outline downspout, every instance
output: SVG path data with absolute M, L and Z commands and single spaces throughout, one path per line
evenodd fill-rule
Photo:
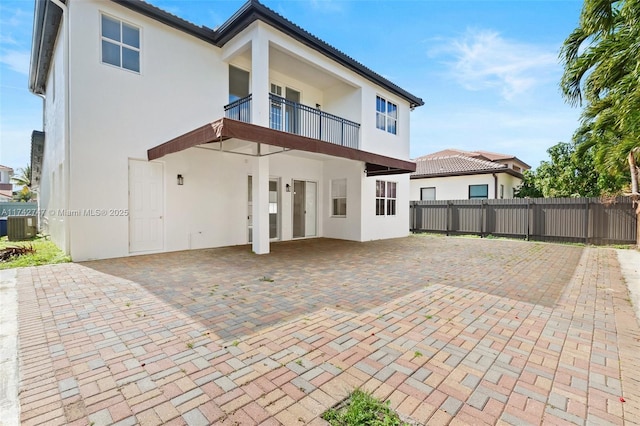
M 496 174 L 494 172 L 492 175 L 494 179 L 494 199 L 498 199 L 498 178 Z
M 49 0 L 62 10 L 64 30 L 63 61 L 63 67 L 65 94 L 64 127 L 64 134 L 65 156 L 64 160 L 65 166 L 65 201 L 64 206 L 65 212 L 70 212 L 70 175 L 70 136 L 69 132 L 70 128 L 70 116 L 69 112 L 70 96 L 69 97 L 70 89 L 69 66 L 70 28 L 68 7 L 59 0 Z M 64 218 L 67 222 L 65 228 L 65 252 L 70 255 L 70 230 L 69 215 Z

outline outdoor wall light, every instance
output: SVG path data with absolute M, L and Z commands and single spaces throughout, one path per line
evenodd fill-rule
M 182 174 L 178 174 L 177 177 L 177 183 L 178 185 L 182 185 L 184 184 L 184 180 Z
M 291 192 L 291 189 L 290 184 L 287 183 L 285 186 L 286 192 Z

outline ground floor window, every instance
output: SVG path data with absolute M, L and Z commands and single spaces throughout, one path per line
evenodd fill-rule
M 336 179 L 331 181 L 332 212 L 332 216 L 337 217 L 346 217 L 347 199 L 347 183 L 346 179 Z
M 434 187 L 424 187 L 426 188 L 421 188 L 420 196 L 420 200 L 436 200 L 436 188 Z
M 377 180 L 376 183 L 376 215 L 381 216 L 385 215 L 392 216 L 396 215 L 396 191 L 397 183 Z
M 487 199 L 488 197 L 488 186 L 489 185 L 486 184 L 482 185 L 469 185 L 469 199 Z

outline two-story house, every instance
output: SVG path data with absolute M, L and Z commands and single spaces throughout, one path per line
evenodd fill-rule
M 410 175 L 410 200 L 449 200 L 472 199 L 504 199 L 513 198 L 515 191 L 522 183 L 524 171 L 530 169 L 529 165 L 513 155 L 482 151 L 466 151 L 455 149 L 447 149 L 416 158 L 416 171 Z
M 140 0 L 36 0 L 29 90 L 44 98 L 44 146 L 40 164 L 34 164 L 45 231 L 76 260 L 125 256 L 134 254 L 247 244 L 258 254 L 269 253 L 271 241 L 323 237 L 361 241 L 406 236 L 409 232 L 409 174 L 416 169 L 409 157 L 410 111 L 424 102 L 258 2 L 250 0 L 216 30 L 197 26 Z
M 13 194 L 13 186 L 11 182 L 11 179 L 13 175 L 13 169 L 7 166 L 0 165 L 0 201 L 11 201 Z

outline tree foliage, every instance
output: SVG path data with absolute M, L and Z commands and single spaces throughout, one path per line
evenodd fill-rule
M 26 167 L 18 169 L 18 173 L 12 177 L 13 182 L 20 186 L 31 188 L 31 166 L 27 165 Z
M 516 197 L 596 197 L 605 192 L 608 181 L 601 176 L 595 169 L 592 151 L 588 150 L 579 154 L 575 144 L 561 142 L 546 150 L 550 157 L 550 161 L 543 161 L 535 171 L 525 171 L 523 183 L 516 192 Z
M 22 187 L 14 196 L 14 200 L 18 201 L 25 202 L 31 201 L 34 197 L 34 193 L 30 191 L 31 185 L 31 166 L 27 165 L 26 167 L 18 169 L 18 174 L 12 177 L 13 182 Z
M 573 138 L 577 157 L 591 156 L 596 170 L 600 176 L 599 183 L 609 193 L 621 192 L 630 181 L 629 170 L 626 159 L 631 149 L 639 144 L 640 130 L 640 0 L 585 0 L 580 18 L 579 25 L 564 42 L 561 52 L 561 57 L 565 68 L 561 83 L 562 94 L 570 104 L 584 106 L 581 123 Z

